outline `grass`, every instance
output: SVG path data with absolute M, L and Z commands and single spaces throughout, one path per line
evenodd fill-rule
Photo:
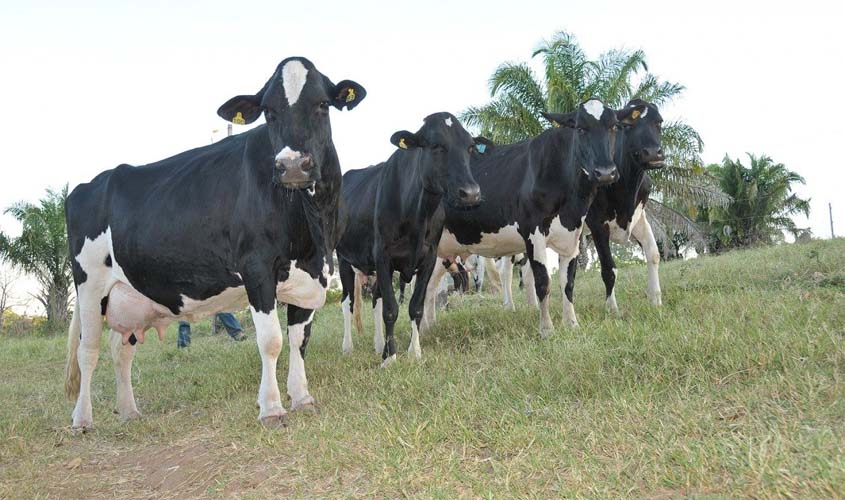
M 514 313 L 502 310 L 498 295 L 453 297 L 451 311 L 440 313 L 437 330 L 422 338 L 423 360 L 416 363 L 404 356 L 387 370 L 379 370 L 370 335 L 355 337 L 355 353 L 341 356 L 342 318 L 337 303 L 319 311 L 306 361 L 310 388 L 320 407 L 318 414 L 293 414 L 288 429 L 270 432 L 258 426 L 255 402 L 261 367 L 251 332 L 249 342 L 233 343 L 224 335 L 196 335 L 189 351 L 176 351 L 173 328 L 163 344 L 152 337 L 139 349 L 132 375 L 143 420 L 123 425 L 113 413 L 115 389 L 110 357 L 105 342 L 94 383 L 95 432 L 74 437 L 69 430 L 71 405 L 62 396 L 65 337 L 0 339 L 0 497 L 117 497 L 236 496 L 249 498 L 326 496 L 671 498 L 776 497 L 845 497 L 845 239 L 760 249 L 661 265 L 664 307 L 652 309 L 645 297 L 645 267 L 620 269 L 617 292 L 622 318 L 604 312 L 602 285 L 597 271 L 580 274 L 575 300 L 581 327 L 573 332 L 560 326 L 560 292 L 554 294 L 556 334 L 545 342 L 537 336 L 537 312 L 521 304 Z M 400 346 L 407 347 L 409 326 L 404 316 L 398 327 Z M 288 349 L 280 360 L 279 379 L 285 385 Z M 365 306 L 365 324 L 371 333 L 372 316 Z

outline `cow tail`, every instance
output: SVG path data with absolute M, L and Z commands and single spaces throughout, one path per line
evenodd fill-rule
M 76 401 L 80 390 L 81 376 L 79 366 L 77 353 L 80 342 L 80 313 L 77 299 L 68 332 L 66 373 L 65 388 L 65 393 L 69 401 Z
M 360 273 L 356 272 L 355 274 L 354 287 L 353 314 L 353 318 L 356 330 L 359 336 L 364 334 L 364 328 L 362 318 L 362 289 L 364 278 Z

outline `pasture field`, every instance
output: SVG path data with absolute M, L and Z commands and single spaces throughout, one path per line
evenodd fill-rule
M 617 291 L 622 317 L 604 311 L 603 288 L 598 271 L 580 273 L 575 294 L 581 328 L 572 331 L 560 326 L 560 293 L 553 278 L 555 336 L 540 341 L 537 331 L 538 313 L 521 303 L 513 313 L 501 309 L 499 294 L 453 296 L 450 311 L 440 313 L 437 329 L 422 339 L 423 359 L 417 363 L 403 356 L 387 370 L 379 369 L 370 334 L 355 337 L 355 353 L 341 355 L 342 319 L 338 303 L 319 310 L 306 359 L 310 388 L 320 412 L 292 414 L 287 429 L 268 431 L 255 421 L 260 362 L 250 325 L 248 342 L 234 343 L 225 334 L 207 335 L 208 323 L 197 323 L 191 349 L 177 352 L 173 326 L 163 344 L 152 335 L 138 351 L 132 374 L 142 420 L 123 425 L 113 413 L 115 388 L 106 335 L 93 385 L 95 431 L 74 437 L 69 430 L 71 406 L 63 397 L 66 332 L 51 338 L 0 339 L 0 498 L 183 497 L 371 497 L 704 498 L 749 497 L 833 498 L 845 496 L 845 239 L 734 252 L 723 256 L 661 264 L 664 307 L 652 308 L 645 297 L 645 266 L 620 268 Z M 410 329 L 403 309 L 397 330 L 404 355 Z M 287 370 L 287 342 L 278 368 L 283 394 Z M 371 333 L 372 317 L 368 303 L 364 308 L 365 325 Z

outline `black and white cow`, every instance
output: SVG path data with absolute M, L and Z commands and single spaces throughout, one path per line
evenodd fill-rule
M 614 291 L 617 271 L 609 245 L 610 241 L 621 244 L 628 244 L 632 236 L 641 246 L 647 262 L 648 275 L 647 296 L 654 305 L 658 306 L 662 303 L 658 272 L 660 255 L 652 229 L 646 217 L 644 209 L 651 190 L 651 180 L 646 171 L 663 167 L 664 156 L 661 144 L 661 125 L 663 120 L 656 105 L 635 98 L 616 114 L 621 126 L 617 136 L 614 157 L 619 173 L 619 180 L 611 185 L 600 188 L 587 215 L 586 223 L 593 237 L 601 267 L 601 273 L 606 289 L 606 305 L 612 312 L 619 313 Z M 560 284 L 564 297 L 564 315 L 573 310 L 570 306 L 574 301 L 574 283 L 577 266 L 575 260 L 567 260 L 560 255 Z M 532 291 L 526 291 L 529 304 L 536 305 L 536 299 Z M 531 269 L 526 265 L 523 269 L 523 276 L 531 280 Z M 513 263 L 505 262 L 503 273 L 511 273 Z M 507 304 L 510 290 L 508 285 L 505 289 L 505 301 Z M 565 318 L 577 326 L 577 320 L 574 316 Z
M 393 289 L 393 272 L 398 271 L 402 281 L 409 282 L 416 277 L 409 307 L 412 332 L 409 354 L 417 357 L 421 355 L 418 336 L 418 326 L 422 317 L 426 288 L 437 259 L 436 252 L 443 228 L 445 205 L 462 209 L 479 204 L 480 191 L 470 172 L 470 157 L 476 142 L 453 115 L 443 112 L 426 116 L 423 126 L 415 133 L 403 131 L 394 133 L 390 141 L 399 148 L 386 162 L 363 169 L 350 171 L 343 175 L 343 198 L 345 229 L 337 249 L 343 293 L 344 335 L 342 350 L 347 353 L 352 351 L 351 314 L 353 309 L 355 273 L 376 274 L 377 283 L 373 295 L 375 325 L 374 343 L 376 351 L 382 353 L 383 367 L 396 360 L 394 326 L 399 313 Z M 383 319 L 385 331 L 381 333 Z
M 576 111 L 565 114 L 544 114 L 555 126 L 533 138 L 516 144 L 498 146 L 488 153 L 473 155 L 472 172 L 485 194 L 484 203 L 473 211 L 447 210 L 445 227 L 438 250 L 439 257 L 464 256 L 473 253 L 493 258 L 526 252 L 533 271 L 535 288 L 540 304 L 540 335 L 546 338 L 553 330 L 548 305 L 549 277 L 546 264 L 546 249 L 550 248 L 571 258 L 577 255 L 582 224 L 599 186 L 616 181 L 617 172 L 612 156 L 617 126 L 616 114 L 599 100 L 592 99 L 580 105 Z M 429 298 L 426 304 L 426 328 L 433 324 L 435 317 L 434 306 Z M 437 286 L 442 276 L 442 266 L 437 266 L 430 286 Z
M 593 236 L 601 267 L 601 273 L 606 289 L 607 306 L 612 312 L 619 313 L 614 291 L 617 270 L 610 250 L 609 241 L 628 245 L 632 236 L 640 244 L 647 262 L 648 273 L 647 296 L 654 305 L 658 306 L 662 303 L 658 272 L 660 253 L 651 227 L 646 217 L 644 209 L 651 190 L 651 180 L 646 171 L 663 167 L 664 155 L 661 144 L 661 128 L 663 120 L 655 105 L 636 98 L 616 113 L 621 125 L 615 152 L 615 159 L 621 177 L 615 184 L 600 189 L 587 216 L 586 223 Z M 561 284 L 568 301 L 572 301 L 576 266 L 574 261 L 568 263 L 567 281 L 564 285 L 563 260 L 561 259 Z
M 78 301 L 69 332 L 66 391 L 69 398 L 76 398 L 72 427 L 84 430 L 92 426 L 91 380 L 98 358 L 103 315 L 109 324 L 117 384 L 117 408 L 122 419 L 139 418 L 130 377 L 136 342 L 144 343 L 144 331 L 155 327 L 161 339 L 168 324 L 178 319 L 194 320 L 221 311 L 250 305 L 262 364 L 262 376 L 258 396 L 259 420 L 270 427 L 284 424 L 285 414 L 276 377 L 276 365 L 283 341 L 276 303 L 287 304 L 288 334 L 291 345 L 287 387 L 293 409 L 307 407 L 315 403 L 308 391 L 303 358 L 314 311 L 324 303 L 330 257 L 337 235 L 341 173 L 330 130 L 329 107 L 353 109 L 367 94 L 359 84 L 346 80 L 335 85 L 305 58 L 296 57 L 283 60 L 258 94 L 233 97 L 218 109 L 220 117 L 240 124 L 253 122 L 263 113 L 267 123 L 244 133 L 142 167 L 120 165 L 75 188 L 66 203 L 67 229 Z

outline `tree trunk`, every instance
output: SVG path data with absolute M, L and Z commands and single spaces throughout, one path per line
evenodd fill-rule
M 46 312 L 48 321 L 56 325 L 63 325 L 67 324 L 69 317 L 68 308 L 69 290 L 62 286 L 58 286 L 53 284 L 48 292 Z

